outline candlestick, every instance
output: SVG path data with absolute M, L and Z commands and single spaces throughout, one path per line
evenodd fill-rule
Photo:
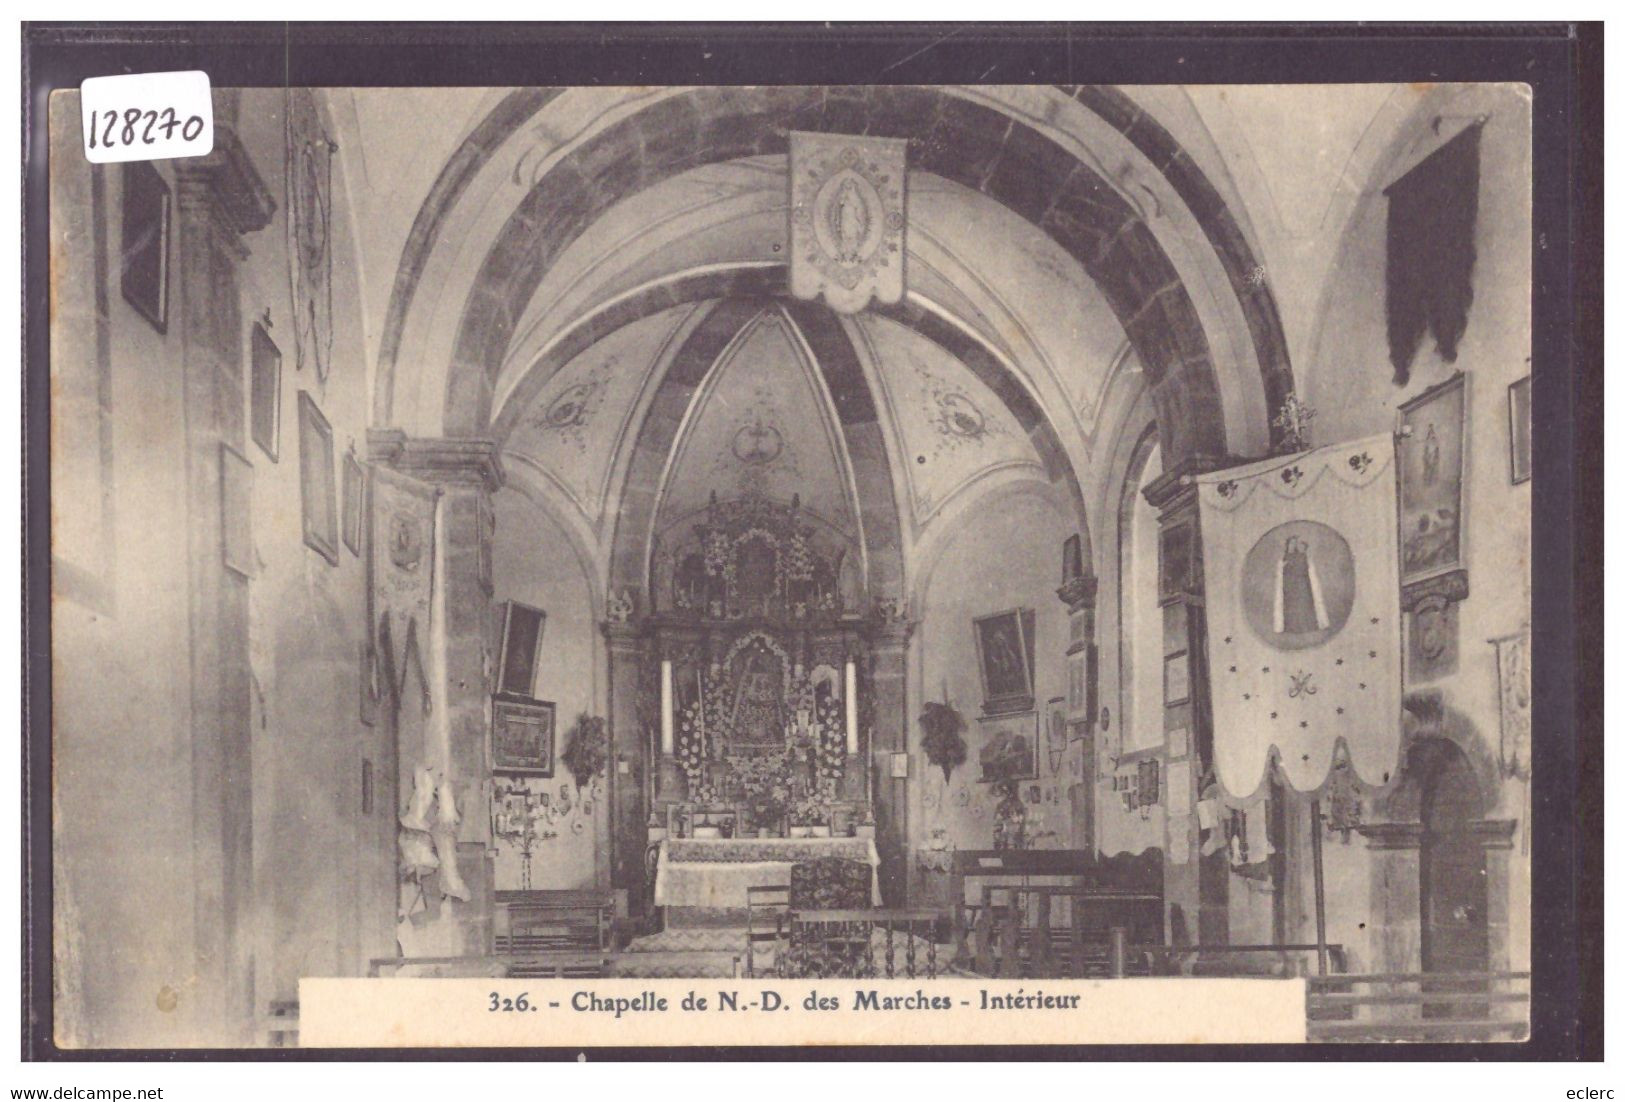
M 849 755 L 855 755 L 858 751 L 858 724 L 856 666 L 855 661 L 847 660 L 845 667 L 846 748 Z
M 666 756 L 673 756 L 675 739 L 674 708 L 672 676 L 672 663 L 669 659 L 661 660 L 660 673 L 661 713 L 661 753 Z

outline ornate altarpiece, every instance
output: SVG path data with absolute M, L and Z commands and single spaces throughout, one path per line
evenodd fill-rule
M 714 494 L 699 520 L 672 526 L 654 548 L 651 611 L 642 619 L 641 713 L 662 718 L 662 663 L 670 662 L 670 745 L 663 746 L 661 721 L 651 721 L 650 753 L 661 762 L 651 773 L 650 823 L 684 834 L 710 819 L 740 831 L 779 831 L 789 824 L 826 826 L 843 833 L 871 820 L 867 758 L 871 672 L 870 639 L 876 622 L 867 609 L 855 542 L 801 507 L 798 497 L 785 504 L 755 493 L 724 501 Z M 855 689 L 856 708 L 847 709 L 848 689 Z

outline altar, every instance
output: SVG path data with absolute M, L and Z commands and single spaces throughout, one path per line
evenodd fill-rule
M 871 901 L 878 906 L 881 901 L 878 872 L 880 861 L 872 837 L 841 837 L 837 838 L 669 838 L 661 841 L 657 857 L 654 896 L 655 906 L 713 909 L 742 909 L 748 905 L 747 887 L 788 885 L 792 864 L 833 856 L 866 863 L 871 869 Z

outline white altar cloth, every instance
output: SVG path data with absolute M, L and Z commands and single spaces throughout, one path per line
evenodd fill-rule
M 705 908 L 745 908 L 748 903 L 747 887 L 788 885 L 793 863 L 829 856 L 840 856 L 870 865 L 872 903 L 881 904 L 878 876 L 879 857 L 872 838 L 686 839 L 662 840 L 657 859 L 654 899 L 656 905 Z M 766 859 L 751 859 L 755 853 Z

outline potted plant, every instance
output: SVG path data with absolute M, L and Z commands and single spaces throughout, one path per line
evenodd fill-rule
M 919 720 L 925 733 L 920 744 L 929 762 L 942 770 L 945 786 L 949 781 L 952 770 L 966 761 L 967 747 L 962 735 L 966 725 L 959 711 L 947 703 L 931 702 L 925 705 Z
M 603 773 L 608 761 L 608 745 L 607 724 L 603 718 L 582 713 L 577 718 L 570 732 L 568 745 L 559 758 L 571 772 L 578 792 Z

